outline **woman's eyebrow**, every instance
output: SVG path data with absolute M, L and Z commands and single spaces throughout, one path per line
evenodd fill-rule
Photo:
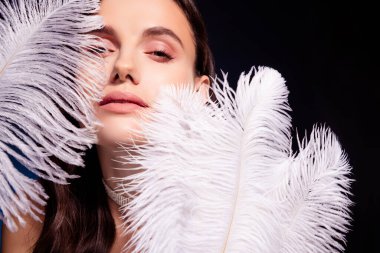
M 143 33 L 143 37 L 161 36 L 163 35 L 172 37 L 175 40 L 180 44 L 183 49 L 183 43 L 179 36 L 175 34 L 172 30 L 161 26 L 156 26 L 146 29 Z M 93 31 L 90 33 L 99 34 L 103 34 L 108 35 L 112 37 L 117 37 L 116 31 L 110 26 L 105 26 L 99 29 Z
M 99 34 L 103 34 L 113 36 L 111 37 L 116 37 L 116 31 L 110 26 L 105 26 L 101 28 L 93 31 L 91 33 Z
M 179 37 L 171 30 L 167 28 L 160 26 L 157 26 L 146 29 L 143 33 L 143 37 L 159 36 L 166 35 L 164 36 L 169 36 L 171 37 L 179 43 L 182 47 L 183 49 L 183 43 Z

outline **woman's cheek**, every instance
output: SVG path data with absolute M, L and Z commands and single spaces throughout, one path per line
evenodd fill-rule
M 145 82 L 153 85 L 158 86 L 172 84 L 179 84 L 190 83 L 193 81 L 193 77 L 192 66 L 188 66 L 185 61 L 178 61 L 171 63 L 165 63 L 159 64 L 155 63 L 147 62 L 145 66 L 149 74 L 144 75 Z
M 105 67 L 106 77 L 106 81 L 105 86 L 108 83 L 111 78 L 111 75 L 114 68 L 114 65 L 117 59 L 117 55 L 118 54 L 114 53 L 105 58 Z

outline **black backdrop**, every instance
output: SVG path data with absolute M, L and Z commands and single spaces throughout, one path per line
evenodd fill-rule
M 248 70 L 253 66 L 268 66 L 276 69 L 285 77 L 290 93 L 289 100 L 292 108 L 293 126 L 300 134 L 306 130 L 310 131 L 314 123 L 326 123 L 338 136 L 350 159 L 353 170 L 352 176 L 355 180 L 352 190 L 354 195 L 353 220 L 351 231 L 347 236 L 347 253 L 380 252 L 380 244 L 375 244 L 376 239 L 380 239 L 379 198 L 378 182 L 379 176 L 380 136 L 376 122 L 379 118 L 380 91 L 378 77 L 378 51 L 379 41 L 374 38 L 380 30 L 375 6 L 365 1 L 353 2 L 334 0 L 329 3 L 315 0 L 301 1 L 256 1 L 198 0 L 198 4 L 205 18 L 209 33 L 211 46 L 215 56 L 217 70 L 221 69 L 229 73 L 231 83 L 235 83 L 240 73 Z
M 332 128 L 337 135 L 350 160 L 353 170 L 352 177 L 355 181 L 352 186 L 354 206 L 352 207 L 353 219 L 351 230 L 347 236 L 347 253 L 368 252 L 380 252 L 380 246 L 374 242 L 380 239 L 380 224 L 379 191 L 378 187 L 379 175 L 380 136 L 377 123 L 379 116 L 380 103 L 378 73 L 377 48 L 380 44 L 375 39 L 375 35 L 380 29 L 374 6 L 364 1 L 353 3 L 346 1 L 332 1 L 328 2 L 314 0 L 304 1 L 237 1 L 226 0 L 212 1 L 198 0 L 198 4 L 206 21 L 210 38 L 210 42 L 216 61 L 217 73 L 221 74 L 220 70 L 229 73 L 230 83 L 236 83 L 238 77 L 242 71 L 247 71 L 253 66 L 268 66 L 276 69 L 285 77 L 290 93 L 289 99 L 292 112 L 294 133 L 310 132 L 314 123 L 321 123 Z

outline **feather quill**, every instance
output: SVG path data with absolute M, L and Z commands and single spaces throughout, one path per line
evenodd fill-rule
M 36 180 L 26 176 L 17 169 L 11 159 L 14 159 L 37 176 L 61 184 L 67 183 L 67 179 L 74 177 L 60 168 L 55 158 L 72 165 L 83 166 L 82 153 L 96 141 L 95 127 L 98 123 L 94 115 L 92 103 L 99 100 L 104 77 L 102 57 L 93 53 L 94 49 L 102 46 L 102 42 L 88 32 L 102 27 L 102 19 L 96 15 L 99 7 L 99 0 L 22 0 L 16 1 L 2 0 L 0 4 L 0 212 L 0 217 L 11 231 L 16 231 L 19 224 L 24 225 L 23 215 L 28 214 L 38 221 L 38 213 L 43 213 L 40 209 L 48 197 L 41 186 Z
M 117 178 L 119 194 L 137 192 L 136 196 L 122 208 L 125 232 L 133 232 L 133 237 L 125 246 L 124 251 L 141 252 L 261 252 L 335 252 L 331 249 L 344 250 L 338 240 L 342 240 L 347 229 L 349 218 L 349 165 L 334 135 L 329 130 L 315 130 L 309 142 L 304 141 L 297 156 L 293 155 L 291 148 L 291 121 L 287 99 L 288 92 L 284 80 L 278 72 L 269 68 L 261 68 L 240 76 L 236 92 L 229 87 L 226 74 L 223 79 L 216 79 L 212 88 L 217 101 L 208 100 L 206 104 L 199 93 L 194 90 L 193 85 L 166 86 L 153 107 L 153 113 L 143 115 L 142 130 L 134 133 L 145 137 L 145 143 L 122 146 L 130 154 L 122 158 L 123 165 L 135 166 L 140 171 L 123 178 Z

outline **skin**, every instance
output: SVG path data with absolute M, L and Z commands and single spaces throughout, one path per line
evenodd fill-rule
M 192 83 L 207 96 L 210 82 L 208 76 L 195 76 L 195 47 L 192 32 L 189 24 L 181 9 L 171 0 L 106 0 L 102 1 L 100 14 L 104 17 L 105 25 L 113 29 L 113 34 L 102 32 L 97 34 L 105 39 L 108 49 L 104 54 L 106 62 L 106 70 L 108 81 L 104 88 L 105 95 L 113 91 L 124 91 L 131 92 L 150 104 L 158 97 L 160 86 L 172 84 Z M 130 133 L 132 129 L 139 129 L 139 123 L 142 119 L 135 113 L 119 114 L 106 111 L 95 104 L 97 116 L 103 124 L 98 133 L 98 151 L 103 173 L 105 179 L 115 176 L 125 176 L 126 171 L 118 171 L 114 169 L 121 166 L 111 158 L 117 159 L 121 152 L 115 153 L 118 149 L 116 142 L 131 143 L 131 139 L 140 140 Z M 164 28 L 171 31 L 181 42 L 168 35 L 158 35 L 144 36 L 144 32 L 153 28 Z
M 105 26 L 109 28 L 102 31 L 97 31 L 96 34 L 103 38 L 107 46 L 107 50 L 102 53 L 106 63 L 107 82 L 104 86 L 103 94 L 106 95 L 114 91 L 125 91 L 135 94 L 149 105 L 153 103 L 159 93 L 159 89 L 164 85 L 190 83 L 207 98 L 210 81 L 208 76 L 195 76 L 195 48 L 193 36 L 190 26 L 182 10 L 171 0 L 102 0 L 100 14 L 104 19 Z M 98 143 L 97 148 L 103 176 L 110 188 L 115 188 L 114 182 L 106 180 L 112 177 L 126 176 L 130 172 L 114 169 L 122 166 L 116 161 L 120 155 L 127 155 L 121 153 L 116 142 L 122 142 L 127 145 L 131 143 L 132 138 L 139 140 L 131 134 L 131 129 L 138 129 L 141 119 L 136 112 L 132 112 L 123 114 L 106 111 L 96 104 L 95 107 L 97 116 L 104 125 L 98 129 Z M 10 233 L 4 226 L 3 231 L 3 252 L 16 253 L 32 252 L 29 250 L 38 237 L 42 225 L 29 217 L 27 226 L 16 233 Z M 116 238 L 111 253 L 120 252 L 125 242 L 129 239 L 130 235 L 122 236 L 120 213 L 114 202 L 110 200 L 109 202 L 116 225 Z M 168 35 L 168 31 L 176 36 Z M 149 113 L 149 108 L 145 108 L 146 112 Z
M 117 90 L 130 92 L 138 96 L 150 106 L 158 96 L 160 87 L 164 85 L 173 84 L 193 83 L 207 97 L 210 82 L 208 76 L 196 76 L 194 67 L 196 58 L 194 40 L 190 25 L 182 11 L 172 0 L 102 0 L 100 15 L 104 18 L 105 27 L 113 28 L 96 34 L 105 39 L 108 49 L 104 53 L 108 82 L 103 89 L 105 95 Z M 134 112 L 122 114 L 106 111 L 97 105 L 95 105 L 97 116 L 103 124 L 98 133 L 98 144 L 97 148 L 104 179 L 125 176 L 130 172 L 123 170 L 114 170 L 122 166 L 117 162 L 119 155 L 128 155 L 120 153 L 117 142 L 122 142 L 126 145 L 130 144 L 132 139 L 139 141 L 137 137 L 130 133 L 132 129 L 139 129 L 140 116 Z M 118 252 L 125 241 L 120 235 L 121 230 L 117 227 L 117 239 L 112 251 Z M 121 224 L 120 214 L 116 205 L 110 200 L 111 208 L 116 224 Z M 107 181 L 111 188 L 116 187 L 112 181 Z M 153 33 L 153 31 L 165 30 L 165 33 Z

